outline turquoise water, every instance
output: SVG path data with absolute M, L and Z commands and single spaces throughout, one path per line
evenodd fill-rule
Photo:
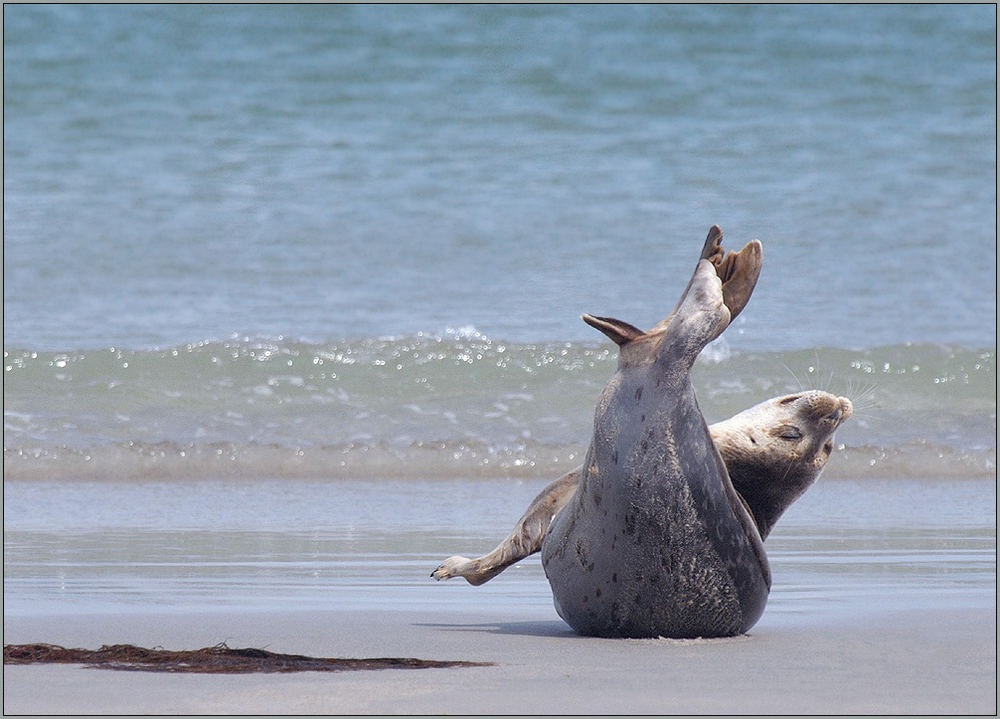
M 4 347 L 34 350 L 169 347 L 245 334 L 313 341 L 432 334 L 468 327 L 502 341 L 580 341 L 596 336 L 578 320 L 581 311 L 621 317 L 642 327 L 663 319 L 684 286 L 709 226 L 720 223 L 732 247 L 758 237 L 765 246 L 765 268 L 740 332 L 726 335 L 736 349 L 868 348 L 929 341 L 976 349 L 995 346 L 996 244 L 996 8 L 988 5 L 860 6 L 31 6 L 4 7 Z
M 733 248 L 756 236 L 765 244 L 765 266 L 751 303 L 721 339 L 704 353 L 696 381 L 706 415 L 713 422 L 772 396 L 816 387 L 851 396 L 860 411 L 840 434 L 847 473 L 994 475 L 996 441 L 995 8 L 991 6 L 10 6 L 5 6 L 4 341 L 5 471 L 17 477 L 241 474 L 255 476 L 526 474 L 546 477 L 578 456 L 587 439 L 594 403 L 616 360 L 606 340 L 578 319 L 586 311 L 650 327 L 667 315 L 686 283 L 709 225 L 721 223 Z
M 271 478 L 418 478 L 494 477 L 553 478 L 582 462 L 599 394 L 616 367 L 617 351 L 610 342 L 507 343 L 476 335 L 454 334 L 319 344 L 244 338 L 157 350 L 106 350 L 67 352 L 4 351 L 4 468 L 7 479 Z M 817 388 L 851 396 L 857 412 L 837 433 L 838 450 L 825 471 L 838 477 L 996 477 L 996 352 L 935 345 L 905 345 L 859 350 L 824 348 L 782 352 L 735 352 L 724 339 L 704 351 L 693 373 L 699 401 L 708 422 L 720 421 L 769 397 Z

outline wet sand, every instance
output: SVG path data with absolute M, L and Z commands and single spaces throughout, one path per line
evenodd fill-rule
M 532 609 L 459 611 L 449 608 L 438 611 L 364 611 L 90 615 L 5 618 L 4 643 L 44 642 L 97 649 L 101 644 L 124 643 L 171 649 L 194 649 L 218 643 L 324 657 L 402 657 L 493 662 L 491 667 L 245 675 L 166 674 L 90 669 L 75 665 L 5 666 L 4 671 L 4 710 L 6 714 L 596 714 L 677 713 L 996 714 L 996 616 L 992 609 L 944 609 L 874 610 L 862 622 L 847 615 L 764 617 L 748 636 L 718 640 L 613 640 L 578 637 L 552 613 Z

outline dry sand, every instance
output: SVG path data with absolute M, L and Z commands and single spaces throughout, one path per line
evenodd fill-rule
M 257 647 L 279 652 L 348 657 L 410 656 L 428 659 L 489 661 L 496 667 L 252 675 L 163 674 L 101 670 L 62 665 L 8 666 L 4 668 L 4 710 L 6 714 L 352 714 L 439 713 L 458 714 L 810 713 L 839 714 L 890 713 L 996 714 L 996 617 L 992 610 L 918 610 L 874 613 L 863 627 L 845 617 L 818 625 L 819 617 L 764 620 L 747 636 L 722 640 L 609 640 L 578 637 L 552 614 L 525 610 L 521 613 L 434 611 L 340 611 L 304 613 L 27 617 L 5 618 L 4 643 L 44 642 L 90 648 L 117 643 L 191 650 L 225 641 L 231 647 Z

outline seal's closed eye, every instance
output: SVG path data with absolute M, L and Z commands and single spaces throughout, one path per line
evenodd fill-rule
M 775 435 L 783 439 L 790 441 L 796 441 L 802 438 L 803 435 L 800 429 L 791 425 L 784 425 L 775 430 Z

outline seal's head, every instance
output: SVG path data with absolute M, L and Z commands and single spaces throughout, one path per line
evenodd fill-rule
M 832 453 L 834 432 L 854 412 L 851 400 L 821 391 L 809 391 L 768 400 L 711 427 L 712 437 L 724 460 L 734 487 L 746 503 L 756 523 L 762 539 L 766 537 L 782 513 L 815 482 Z

